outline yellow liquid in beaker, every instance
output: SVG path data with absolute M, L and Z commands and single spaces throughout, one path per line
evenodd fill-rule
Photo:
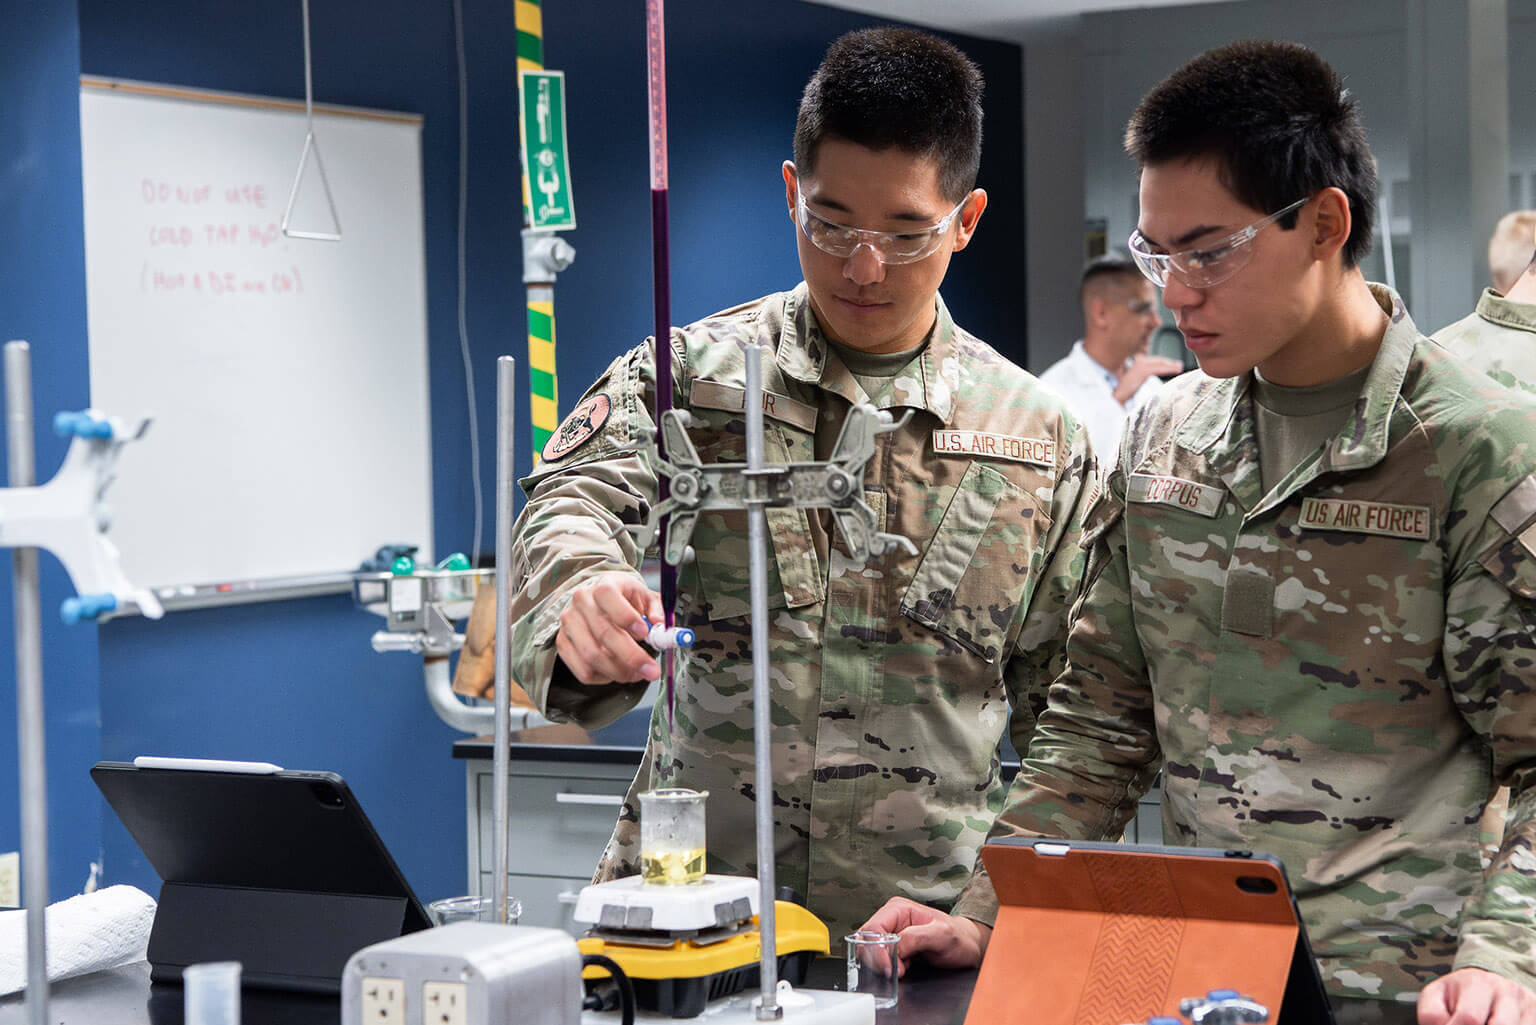
M 698 882 L 704 878 L 705 870 L 706 852 L 703 847 L 688 851 L 643 852 L 641 865 L 643 881 L 648 884 L 679 885 Z

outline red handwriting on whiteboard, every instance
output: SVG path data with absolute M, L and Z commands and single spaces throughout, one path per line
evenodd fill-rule
M 211 223 L 203 225 L 203 232 L 206 242 L 211 246 L 238 244 L 241 238 L 238 224 L 232 223 Z
M 165 247 L 188 248 L 201 244 L 211 248 L 227 248 L 241 246 L 264 249 L 283 240 L 280 227 L 276 222 L 259 223 L 209 222 L 194 227 L 186 224 L 152 224 L 147 229 L 149 247 Z
M 194 243 L 195 237 L 191 228 L 185 225 L 154 225 L 149 228 L 149 243 L 151 247 L 169 246 L 174 247 L 188 247 Z
M 213 270 L 194 278 L 206 279 L 208 290 L 211 294 L 218 295 L 234 294 L 239 289 L 239 282 L 234 272 Z
M 223 298 L 242 296 L 292 295 L 304 292 L 302 277 L 296 265 L 269 271 L 240 272 L 214 267 L 191 271 L 170 268 L 152 267 L 146 262 L 141 279 L 141 290 L 157 294 L 189 292 L 207 296 Z
M 174 271 L 166 271 L 155 269 L 150 279 L 153 291 L 157 293 L 179 291 L 187 286 L 187 276 L 184 272 Z
M 267 202 L 265 187 L 261 184 L 240 184 L 225 187 L 224 196 L 227 204 L 253 207 L 257 209 L 265 209 Z
M 248 225 L 248 238 L 251 244 L 264 248 L 280 240 L 281 236 L 280 226 L 276 223 L 258 224 L 252 223 Z
M 184 183 L 176 183 L 146 178 L 142 178 L 140 188 L 142 198 L 145 204 L 165 204 L 198 205 L 209 202 L 212 196 L 212 187 L 206 184 Z

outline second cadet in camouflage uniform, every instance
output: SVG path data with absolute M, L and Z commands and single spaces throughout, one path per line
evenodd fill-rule
M 951 253 L 967 243 L 986 200 L 974 186 L 980 139 L 979 74 L 951 45 L 910 30 L 858 32 L 835 42 L 802 101 L 795 162 L 784 170 L 806 283 L 673 331 L 670 342 L 675 404 L 692 416 L 691 436 L 704 462 L 744 462 L 744 342 L 762 344 L 767 461 L 825 460 L 854 402 L 868 402 L 910 421 L 879 439 L 862 486 L 882 530 L 909 538 L 918 549 L 855 562 L 824 510 L 768 510 L 776 880 L 798 891 L 830 928 L 834 946 L 892 891 L 946 906 L 959 894 L 1004 797 L 997 748 L 1012 715 L 1012 741 L 1023 750 L 1047 688 L 1063 664 L 1061 650 L 1081 568 L 1080 517 L 1096 480 L 1084 433 L 1052 393 L 953 322 L 936 292 Z M 601 726 L 635 705 L 654 674 L 654 659 L 625 633 L 660 604 L 638 582 L 639 550 L 616 526 L 642 523 L 656 499 L 657 481 L 629 441 L 653 428 L 654 346 L 648 343 L 617 359 L 547 445 L 544 464 L 523 483 L 530 497 L 515 531 L 513 673 L 551 717 Z M 638 791 L 667 785 L 707 789 L 709 871 L 755 873 L 751 660 L 746 515 L 735 511 L 702 514 L 691 540 L 698 556 L 680 571 L 677 623 L 697 631 L 696 644 L 676 655 L 675 727 L 658 701 L 644 758 L 596 876 L 638 872 Z
M 1488 288 L 1483 292 L 1473 313 L 1435 333 L 1433 340 L 1506 386 L 1536 398 L 1536 263 L 1516 281 L 1507 296 Z M 1531 246 L 1536 252 L 1536 239 Z
M 1423 1022 L 1531 1020 L 1536 976 L 1536 793 L 1529 788 L 1536 760 L 1536 420 L 1527 404 L 1419 335 L 1395 294 L 1364 282 L 1356 263 L 1369 244 L 1376 175 L 1358 116 L 1331 69 L 1302 46 L 1240 43 L 1199 57 L 1153 90 L 1134 114 L 1126 143 L 1142 168 L 1140 228 L 1130 246 L 1174 313 L 1204 372 L 1177 379 L 1139 413 L 1083 529 L 1090 557 L 1068 644 L 1068 668 L 1054 687 L 996 833 L 1098 839 L 1117 834 L 1161 763 L 1165 836 L 1173 843 L 1270 852 L 1284 860 L 1330 994 L 1369 1020 L 1414 1020 Z M 985 945 L 997 900 L 981 870 L 947 919 L 894 901 L 872 927 L 925 926 L 903 949 L 956 964 Z M 1479 858 L 1478 817 L 1500 781 L 1515 792 L 1503 844 L 1485 880 Z
M 1528 266 L 1508 286 L 1508 294 L 1485 288 L 1473 313 L 1433 334 L 1432 339 L 1473 366 L 1489 374 L 1496 381 L 1536 400 L 1536 262 L 1529 261 L 1529 254 L 1536 252 L 1536 240 L 1527 229 L 1523 241 Z M 1501 841 L 1508 796 L 1503 790 L 1491 802 L 1482 822 L 1485 853 L 1492 857 Z M 1516 240 L 1501 238 L 1498 230 L 1489 250 L 1492 258 L 1496 243 L 1505 247 Z M 1508 215 L 1504 220 L 1529 227 L 1530 220 L 1528 216 Z

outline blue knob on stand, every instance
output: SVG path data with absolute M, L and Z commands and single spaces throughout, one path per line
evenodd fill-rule
M 113 438 L 113 428 L 109 421 L 97 418 L 85 412 L 65 412 L 56 413 L 53 423 L 55 434 L 61 437 L 77 436 L 82 438 L 107 440 Z
M 118 601 L 115 595 L 107 593 L 66 598 L 61 604 L 60 614 L 64 624 L 73 625 L 83 619 L 94 620 L 104 613 L 114 611 L 118 608 Z

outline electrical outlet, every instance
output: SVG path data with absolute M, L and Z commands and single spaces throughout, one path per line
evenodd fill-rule
M 405 1025 L 405 986 L 400 978 L 367 977 L 362 979 L 360 1009 L 362 1022 L 366 1025 Z
M 468 1019 L 467 996 L 467 983 L 430 981 L 423 984 L 422 998 L 422 1025 L 467 1025 Z
M 0 906 L 16 907 L 21 905 L 20 892 L 19 852 L 0 853 Z

